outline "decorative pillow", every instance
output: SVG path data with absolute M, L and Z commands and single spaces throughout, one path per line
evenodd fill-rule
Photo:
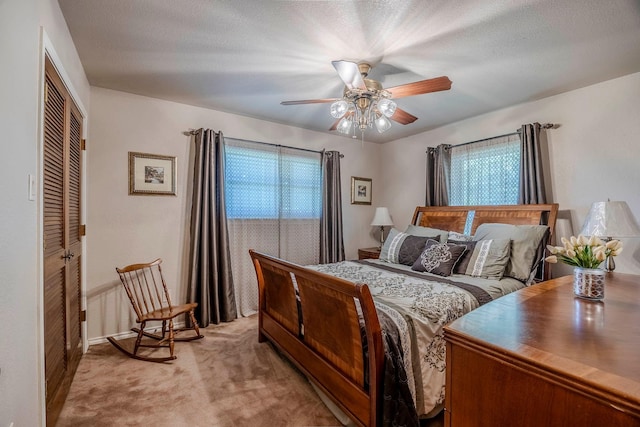
M 499 280 L 503 277 L 509 258 L 511 242 L 507 239 L 488 239 L 484 240 L 476 241 L 473 250 L 469 259 L 465 270 L 463 274 L 469 275 L 475 277 L 482 277 L 492 279 Z
M 449 232 L 445 230 L 431 228 L 413 225 L 408 225 L 405 233 L 416 236 L 424 236 L 432 238 L 439 235 L 439 241 L 444 242 L 448 239 Z
M 448 240 L 461 242 L 459 241 L 466 242 L 471 241 L 473 240 L 473 236 L 456 232 L 450 231 L 448 234 Z
M 466 250 L 455 265 L 452 271 L 452 274 L 466 274 L 466 270 L 468 265 L 470 261 L 474 250 L 477 243 L 476 241 L 461 241 L 449 240 L 446 242 L 452 244 L 465 246 Z
M 465 246 L 448 243 L 441 243 L 430 238 L 427 242 L 423 251 L 412 266 L 412 270 L 423 272 L 427 272 L 443 276 L 450 276 L 453 268 L 466 250 Z
M 521 225 L 499 224 L 486 223 L 480 225 L 477 229 L 473 240 L 496 239 L 507 239 L 511 240 L 511 250 L 509 262 L 505 271 L 505 275 L 526 282 L 529 278 L 536 259 L 536 255 L 539 247 L 548 230 L 547 225 Z
M 403 233 L 392 227 L 383 245 L 378 259 L 383 261 L 411 266 L 420 255 L 423 250 L 428 239 L 439 240 L 439 236 L 431 237 L 427 237 L 415 236 Z

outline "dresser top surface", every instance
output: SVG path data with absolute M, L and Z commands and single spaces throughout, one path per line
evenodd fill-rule
M 563 373 L 616 390 L 640 399 L 640 276 L 608 272 L 605 287 L 605 299 L 601 302 L 594 302 L 575 297 L 572 286 L 573 276 L 567 276 L 541 283 L 500 298 L 469 313 L 446 327 L 446 336 L 455 336 L 484 345 L 542 367 Z

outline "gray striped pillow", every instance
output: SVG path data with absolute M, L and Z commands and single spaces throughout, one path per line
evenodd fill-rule
M 503 277 L 506 267 L 509 261 L 510 249 L 510 239 L 489 239 L 476 241 L 473 251 L 469 251 L 463 256 L 464 260 L 460 260 L 460 264 L 466 263 L 466 269 L 463 274 L 475 277 L 481 277 L 499 280 Z
M 424 236 L 416 236 L 401 232 L 394 228 L 392 228 L 389 233 L 381 250 L 379 260 L 391 263 L 402 264 L 412 266 L 415 261 L 421 254 L 428 239 L 439 241 L 439 236 L 430 237 Z

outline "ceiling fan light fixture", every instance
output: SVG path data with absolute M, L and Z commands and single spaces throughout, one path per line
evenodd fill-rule
M 404 84 L 385 89 L 379 81 L 367 77 L 372 67 L 369 63 L 363 62 L 357 63 L 345 60 L 339 60 L 331 62 L 345 86 L 341 98 L 313 99 L 281 102 L 282 105 L 289 105 L 330 103 L 330 115 L 336 119 L 329 129 L 330 131 L 337 130 L 341 134 L 354 136 L 359 129 L 364 140 L 364 132 L 375 128 L 380 134 L 392 128 L 390 120 L 405 125 L 415 122 L 418 118 L 399 108 L 393 99 L 447 90 L 451 89 L 452 82 L 447 76 L 443 76 Z
M 340 120 L 340 121 L 337 126 L 337 131 L 343 134 L 349 134 L 352 126 L 352 121 L 348 119 L 350 118 L 344 117 Z
M 349 107 L 348 103 L 344 100 L 339 100 L 331 104 L 330 111 L 331 116 L 332 116 L 337 119 L 343 117 L 347 111 L 348 111 Z
M 387 117 L 383 114 L 379 114 L 374 121 L 376 129 L 379 133 L 383 133 L 386 131 L 391 128 L 391 123 Z
M 389 99 L 385 98 L 384 98 L 379 101 L 377 106 L 379 111 L 385 116 L 387 117 L 391 117 L 395 113 L 397 106 L 397 104 L 393 101 Z

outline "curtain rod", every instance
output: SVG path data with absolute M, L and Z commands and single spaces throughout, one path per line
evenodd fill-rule
M 494 136 L 486 138 L 468 142 L 463 143 L 459 144 L 453 145 L 449 148 L 458 147 L 459 147 L 473 144 L 499 138 L 515 135 L 519 134 L 521 132 L 518 131 L 496 136 Z
M 320 150 L 322 151 L 315 150 L 302 148 L 289 146 L 278 144 L 268 143 L 259 141 L 255 141 L 231 137 L 227 137 L 227 138 L 236 140 L 240 141 L 253 143 L 265 145 L 276 147 L 280 147 L 285 148 L 298 150 L 308 152 L 317 153 L 321 154 L 327 150 Z M 198 130 L 190 130 L 184 133 L 187 135 L 196 135 Z M 340 153 L 340 158 L 344 158 L 344 155 Z
M 477 143 L 482 142 L 493 139 L 515 135 L 521 133 L 521 129 L 519 129 L 514 132 L 509 133 L 477 140 L 463 143 L 449 146 L 451 148 L 464 146 Z M 549 123 L 544 124 L 540 125 L 541 129 L 553 129 L 558 127 L 560 125 Z M 435 148 L 434 146 L 429 148 Z M 429 151 L 427 149 L 427 154 Z

